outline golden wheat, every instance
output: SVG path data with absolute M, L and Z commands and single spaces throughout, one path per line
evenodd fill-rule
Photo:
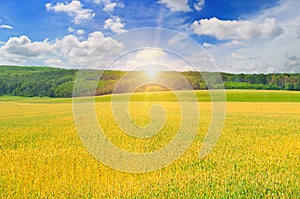
M 227 115 L 223 131 L 218 143 L 210 154 L 203 159 L 198 159 L 198 152 L 210 122 L 210 103 L 198 103 L 201 110 L 201 121 L 195 141 L 185 155 L 168 167 L 154 172 L 141 174 L 133 174 L 117 171 L 105 166 L 88 153 L 82 144 L 77 133 L 73 119 L 71 103 L 27 103 L 21 101 L 0 103 L 0 198 L 136 198 L 187 198 L 210 197 L 216 198 L 239 197 L 247 198 L 258 197 L 267 197 L 300 198 L 299 186 L 300 163 L 300 103 L 235 103 L 231 102 L 227 104 Z M 129 137 L 120 131 L 114 121 L 111 111 L 110 103 L 100 102 L 96 104 L 97 115 L 100 124 L 112 142 L 125 150 L 137 152 L 147 152 L 156 150 L 168 143 L 175 134 L 180 120 L 178 104 L 174 103 L 160 103 L 167 110 L 168 118 L 164 132 L 150 139 L 140 140 Z M 148 110 L 152 103 L 144 104 L 134 101 L 130 109 L 133 120 L 142 125 L 149 123 Z

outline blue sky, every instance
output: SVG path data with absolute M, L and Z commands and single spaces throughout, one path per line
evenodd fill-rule
M 147 0 L 144 1 L 136 0 L 125 1 L 121 0 L 29 0 L 25 2 L 20 0 L 2 0 L 0 6 L 0 64 L 25 65 L 46 65 L 71 68 L 75 66 L 80 57 L 88 54 L 89 48 L 95 48 L 95 41 L 113 40 L 114 34 L 122 34 L 136 28 L 153 27 L 167 28 L 181 32 L 192 38 L 202 46 L 214 62 L 220 71 L 239 73 L 243 72 L 247 73 L 300 72 L 300 13 L 300 4 L 298 0 L 255 0 L 251 1 L 231 0 Z M 120 45 L 115 42 L 116 45 L 105 51 L 117 52 Z M 182 70 L 186 69 L 179 66 L 175 69 Z M 154 53 L 150 49 L 149 54 Z M 135 56 L 129 56 L 132 60 Z M 85 48 L 81 52 L 80 48 Z

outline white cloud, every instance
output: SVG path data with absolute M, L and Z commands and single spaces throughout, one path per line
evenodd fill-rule
M 267 73 L 275 73 L 276 71 L 276 69 L 272 67 L 268 67 L 267 69 Z
M 81 35 L 85 34 L 85 31 L 83 29 L 80 29 L 75 32 L 79 35 Z
M 249 55 L 243 54 L 233 53 L 230 55 L 231 59 L 243 61 L 248 60 L 256 60 L 260 58 L 259 56 Z
M 75 30 L 71 27 L 69 27 L 68 30 L 69 33 L 73 33 Z
M 115 6 L 116 8 L 118 4 L 116 3 L 108 3 L 110 4 L 106 4 L 103 9 L 103 11 L 108 12 L 113 12 L 115 8 Z
M 245 46 L 245 43 L 241 41 L 236 40 L 232 40 L 224 43 L 217 44 L 213 44 L 205 42 L 201 45 L 205 48 L 209 48 L 220 47 L 222 46 L 223 47 L 233 48 Z
M 110 0 L 94 0 L 92 1 L 98 5 L 102 5 L 103 7 L 103 11 L 108 12 L 113 12 L 115 8 L 119 7 L 120 8 L 124 8 L 124 4 L 120 2 L 113 2 Z
M 78 66 L 82 64 L 88 67 L 105 67 L 104 59 L 110 56 L 118 55 L 118 54 L 123 47 L 124 46 L 111 38 L 107 38 L 100 32 L 97 31 L 92 33 L 88 36 L 87 40 L 81 41 L 75 36 L 71 35 L 66 36 L 60 40 L 56 40 L 52 47 L 53 51 L 57 53 L 62 59 L 66 60 L 66 65 L 71 66 Z M 57 58 L 57 56 L 54 57 Z
M 8 40 L 4 45 L 0 47 L 0 62 L 4 64 L 33 64 L 42 65 L 44 64 L 53 66 L 68 67 L 76 67 L 80 66 L 91 67 L 105 67 L 105 61 L 104 57 L 115 56 L 119 53 L 123 46 L 124 45 L 108 37 L 104 37 L 102 33 L 97 31 L 90 34 L 86 40 L 80 41 L 75 35 L 68 35 L 60 39 L 53 41 L 43 40 L 45 41 L 39 42 L 31 41 L 27 36 L 13 37 Z
M 197 0 L 196 4 L 195 2 L 194 5 L 194 9 L 198 11 L 201 11 L 202 10 L 205 3 L 205 0 Z
M 46 40 L 42 42 L 32 42 L 28 37 L 23 35 L 24 36 L 16 37 L 11 37 L 1 48 L 1 49 L 10 54 L 19 56 L 36 57 L 40 55 L 43 50 L 48 50 L 50 45 L 49 45 Z
M 276 24 L 276 18 L 266 18 L 263 24 L 255 21 L 243 20 L 220 20 L 214 17 L 210 19 L 202 19 L 198 21 L 194 21 L 191 27 L 192 32 L 199 35 L 208 35 L 213 36 L 220 40 L 233 39 L 251 39 L 263 37 L 275 37 L 283 33 L 283 29 Z
M 123 70 L 128 70 L 126 71 L 135 70 L 149 70 L 149 69 L 158 71 L 160 70 L 167 71 L 165 70 L 174 71 L 185 71 L 195 69 L 191 65 L 180 57 L 174 54 L 164 50 L 162 48 L 152 47 L 148 47 L 137 51 L 130 52 L 120 58 L 110 66 L 110 69 Z
M 188 0 L 159 0 L 160 5 L 161 4 L 165 4 L 171 11 L 176 12 L 176 11 L 187 12 L 191 11 L 193 10 L 189 7 L 188 2 Z
M 13 29 L 13 27 L 12 26 L 3 24 L 4 25 L 0 25 L 0 29 Z
M 225 47 L 231 47 L 229 48 L 238 47 L 245 46 L 245 44 L 241 41 L 236 40 L 232 40 L 232 41 L 227 42 L 223 44 Z
M 146 48 L 142 50 L 137 52 L 136 57 L 138 59 L 151 59 L 164 56 L 165 54 L 165 52 L 160 48 Z
M 205 48 L 210 48 L 215 47 L 215 45 L 210 43 L 205 42 L 201 45 Z
M 123 8 L 124 8 L 124 4 L 122 3 L 109 3 L 108 5 L 107 3 L 103 9 L 103 11 L 108 12 L 113 12 L 116 7 Z
M 58 3 L 55 5 L 50 4 L 52 3 L 48 3 L 46 4 L 46 8 L 49 12 L 51 10 L 55 12 L 62 12 L 66 13 L 72 18 L 72 22 L 76 24 L 80 24 L 84 22 L 93 18 L 94 18 L 95 14 L 89 9 L 84 9 L 83 6 L 80 1 L 76 0 L 72 0 L 72 2 L 68 3 Z
M 165 51 L 164 50 L 160 48 L 149 47 L 138 51 L 131 56 L 130 56 L 124 61 L 126 66 L 126 70 L 136 70 L 143 69 L 151 67 L 153 69 L 157 70 L 161 67 L 158 66 L 164 63 L 165 63 L 166 66 L 166 59 L 167 55 Z
M 114 17 L 107 19 L 104 23 L 104 29 L 108 29 L 112 31 L 113 32 L 117 33 L 121 33 L 126 32 L 125 27 L 125 23 L 123 23 L 121 18 L 119 17 L 114 16 Z
M 210 56 L 214 58 L 216 64 L 221 71 L 230 72 L 238 72 L 251 73 L 255 72 L 259 73 L 282 72 L 280 73 L 300 72 L 300 60 L 298 59 L 300 54 L 299 41 L 299 36 L 300 18 L 299 13 L 300 1 L 290 0 L 281 0 L 277 6 L 263 10 L 259 13 L 253 16 L 249 16 L 244 20 L 235 20 L 233 24 L 232 21 L 223 21 L 216 19 L 214 24 L 212 20 L 202 21 L 206 25 L 211 24 L 206 31 L 203 26 L 198 29 L 199 33 L 203 32 L 222 40 L 221 42 L 214 43 L 215 47 L 206 49 Z M 248 23 L 241 23 L 241 21 L 246 22 Z M 241 32 L 245 32 L 244 36 Z M 199 24 L 196 24 L 197 29 Z
M 64 65 L 63 61 L 59 59 L 48 59 L 50 60 L 46 60 L 44 63 L 49 66 L 54 66 L 58 67 Z

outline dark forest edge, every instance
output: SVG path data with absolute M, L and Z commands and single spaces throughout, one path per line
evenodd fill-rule
M 0 96 L 3 95 L 31 97 L 37 96 L 40 97 L 72 97 L 74 84 L 78 70 L 76 69 L 67 69 L 47 67 L 38 67 L 4 66 L 0 66 Z M 300 74 L 238 74 L 220 73 L 223 80 L 225 89 L 245 89 L 268 90 L 291 90 L 300 91 Z M 116 84 L 123 75 L 127 73 L 131 76 L 123 86 L 125 87 L 124 92 L 138 79 L 146 78 L 144 72 L 140 71 L 131 72 L 121 71 L 104 71 L 98 83 L 96 91 L 96 95 L 112 94 Z M 190 84 L 194 90 L 205 90 L 208 88 L 218 89 L 222 88 L 223 84 L 216 80 L 217 73 L 205 72 L 200 73 L 198 72 L 189 71 L 180 73 Z M 161 78 L 165 82 L 180 91 L 181 80 L 177 78 L 176 72 L 158 72 L 157 78 Z M 169 89 L 157 84 L 147 84 L 138 88 L 137 91 L 140 92 L 165 91 Z M 90 71 L 90 72 L 95 73 L 95 78 L 100 71 Z

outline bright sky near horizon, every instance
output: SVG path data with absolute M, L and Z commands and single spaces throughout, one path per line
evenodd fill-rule
M 87 57 L 89 52 L 96 47 L 99 41 L 110 41 L 110 45 L 103 49 L 103 53 L 108 51 L 118 53 L 118 49 L 123 46 L 112 39 L 115 34 L 124 33 L 136 28 L 151 27 L 167 28 L 181 32 L 189 36 L 205 49 L 215 63 L 219 71 L 238 73 L 300 73 L 300 0 L 254 0 L 250 1 L 234 0 L 129 0 L 32 0 L 25 1 L 17 0 L 2 0 L 0 6 L 0 65 L 31 65 L 54 66 L 70 68 L 75 67 L 81 57 Z M 147 49 L 136 54 L 136 58 L 142 54 L 159 56 L 164 54 L 163 49 Z M 187 70 L 178 66 L 177 70 Z M 120 69 L 129 70 L 128 66 Z M 135 60 L 127 60 L 129 64 Z

